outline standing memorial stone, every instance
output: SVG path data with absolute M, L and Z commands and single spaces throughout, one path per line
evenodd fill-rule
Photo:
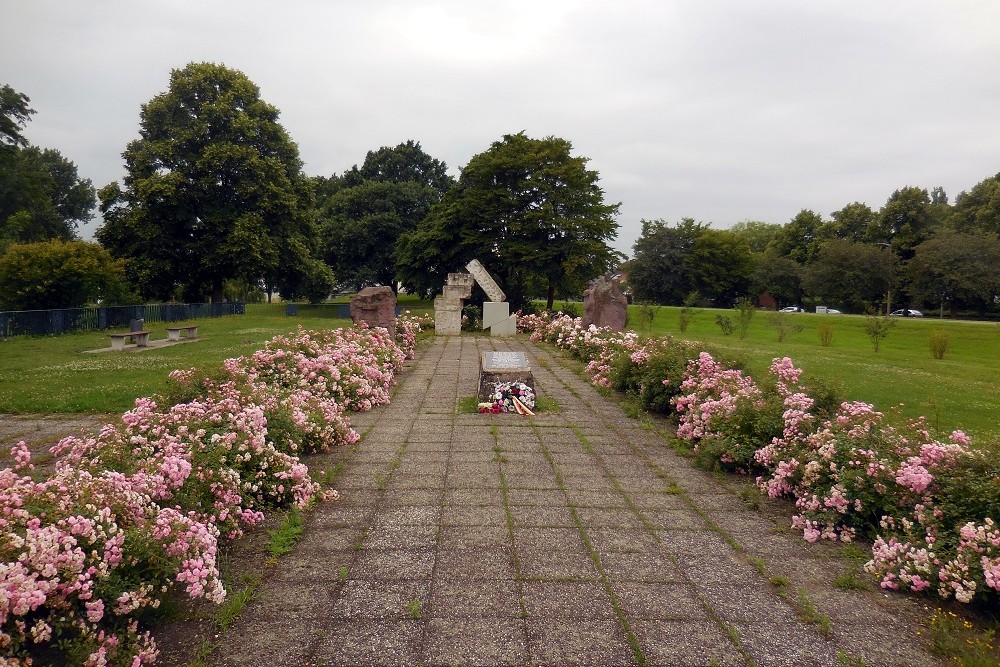
M 383 286 L 384 287 L 368 287 L 363 289 L 352 298 L 350 305 L 350 315 L 355 325 L 363 321 L 371 327 L 382 327 L 387 329 L 391 335 L 395 335 L 395 309 L 397 299 L 391 288 Z
M 443 295 L 434 301 L 435 317 L 435 330 L 438 335 L 460 335 L 462 311 L 464 300 L 471 296 L 474 279 L 472 275 L 465 273 L 450 273 L 443 290 Z
M 627 320 L 627 299 L 618 284 L 607 276 L 600 276 L 589 283 L 588 287 L 584 294 L 584 314 L 582 323 L 585 328 L 593 324 L 599 327 L 608 327 L 615 331 L 624 331 Z
M 492 402 L 494 393 L 498 384 L 506 382 L 520 382 L 534 389 L 534 378 L 524 352 L 518 351 L 493 351 L 491 352 L 483 352 L 480 358 L 480 378 L 478 398 L 478 402 Z

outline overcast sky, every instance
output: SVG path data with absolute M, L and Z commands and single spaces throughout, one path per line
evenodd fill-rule
M 168 88 L 169 72 L 192 62 L 218 62 L 243 72 L 260 87 L 263 99 L 281 109 L 280 121 L 299 146 L 307 174 L 329 176 L 361 163 L 367 151 L 413 139 L 456 174 L 471 158 L 507 133 L 563 137 L 598 171 L 608 202 L 621 202 L 617 248 L 630 253 L 642 219 L 695 218 L 722 229 L 745 219 L 784 223 L 805 207 L 827 216 L 855 200 L 879 209 L 895 188 L 943 186 L 950 198 L 1000 171 L 1000 3 L 995 0 L 475 0 L 390 2 L 385 0 L 1 0 L 0 81 L 29 96 L 36 112 L 24 133 L 33 144 L 59 149 L 98 188 L 123 176 L 122 150 L 137 135 L 140 106 Z M 97 222 L 80 231 L 90 237 Z

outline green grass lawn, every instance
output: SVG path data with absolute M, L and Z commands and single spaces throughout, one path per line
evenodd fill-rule
M 764 373 L 774 357 L 787 356 L 806 372 L 804 378 L 817 377 L 840 383 L 846 398 L 870 402 L 883 412 L 902 403 L 901 414 L 908 418 L 925 415 L 933 428 L 948 432 L 959 427 L 973 436 L 979 445 L 1000 449 L 1000 323 L 939 320 L 935 318 L 899 318 L 876 354 L 864 329 L 865 317 L 848 315 L 788 314 L 788 319 L 804 327 L 779 344 L 776 330 L 767 325 L 767 312 L 757 311 L 751 323 L 747 338 L 741 341 L 736 333 L 725 337 L 715 321 L 717 314 L 727 315 L 736 320 L 735 310 L 703 309 L 694 318 L 685 334 L 679 333 L 679 308 L 660 307 L 649 329 L 639 318 L 638 308 L 630 308 L 630 327 L 644 334 L 667 335 L 714 344 L 745 363 L 752 372 Z M 934 329 L 948 333 L 949 347 L 943 359 L 935 360 L 930 352 L 929 337 Z M 830 347 L 821 346 L 818 326 L 825 322 L 833 326 L 833 338 Z
M 250 353 L 260 348 L 273 336 L 294 331 L 298 324 L 310 329 L 349 326 L 351 321 L 318 316 L 285 317 L 283 305 L 249 305 L 247 315 L 205 319 L 188 322 L 199 325 L 199 339 L 195 342 L 142 351 L 108 352 L 89 354 L 84 351 L 110 347 L 107 332 L 86 332 L 44 337 L 18 337 L 0 340 L 0 413 L 119 413 L 133 406 L 135 398 L 159 392 L 166 387 L 168 372 L 193 367 L 212 368 L 225 359 Z M 153 340 L 166 338 L 165 323 L 151 323 L 146 326 Z

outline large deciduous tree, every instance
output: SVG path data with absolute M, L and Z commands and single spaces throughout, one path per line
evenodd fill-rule
M 979 231 L 1000 233 L 1000 173 L 979 182 L 969 192 L 961 192 L 956 199 L 956 203 L 951 212 L 950 223 L 959 232 L 970 232 Z
M 927 190 L 910 186 L 894 191 L 880 211 L 870 240 L 879 243 L 890 243 L 894 253 L 905 261 L 912 257 L 914 248 L 933 235 L 935 218 L 932 213 L 930 197 Z
M 885 253 L 877 246 L 855 243 L 846 240 L 832 239 L 821 245 L 814 260 L 802 270 L 802 285 L 805 293 L 827 301 L 831 305 L 841 306 L 853 312 L 861 312 L 881 301 L 891 284 L 893 266 L 886 258 Z
M 28 243 L 52 239 L 71 240 L 77 238 L 77 225 L 92 219 L 95 205 L 95 191 L 89 179 L 80 179 L 75 164 L 53 149 L 41 149 L 33 146 L 0 152 L 0 242 Z
M 560 138 L 533 139 L 522 133 L 504 136 L 486 151 L 473 157 L 463 170 L 458 182 L 415 230 L 401 237 L 397 256 L 399 277 L 408 288 L 424 291 L 439 290 L 448 272 L 459 270 L 472 258 L 478 258 L 498 280 L 514 307 L 522 306 L 533 291 L 545 292 L 549 309 L 557 292 L 564 296 L 581 294 L 588 280 L 616 266 L 621 257 L 607 244 L 616 236 L 618 225 L 614 218 L 620 204 L 607 204 L 598 182 L 598 173 L 587 168 L 588 158 L 573 155 L 571 142 Z
M 800 264 L 806 264 L 816 256 L 826 228 L 820 215 L 808 209 L 803 209 L 788 223 L 783 226 L 768 248 L 780 256 L 787 257 Z
M 695 289 L 686 261 L 691 252 L 698 237 L 707 229 L 707 225 L 686 217 L 674 227 L 662 220 L 641 220 L 641 232 L 633 247 L 634 257 L 627 264 L 628 281 L 637 299 L 667 305 L 679 305 Z
M 124 258 L 127 270 L 145 297 L 170 298 L 182 287 L 185 298 L 196 299 L 208 294 L 221 301 L 224 281 L 231 279 L 278 288 L 286 298 L 309 294 L 315 282 L 330 284 L 330 273 L 315 256 L 316 228 L 312 185 L 303 174 L 297 147 L 278 121 L 279 110 L 261 99 L 259 88 L 243 73 L 218 64 L 194 63 L 171 72 L 169 89 L 143 105 L 140 116 L 140 135 L 123 152 L 127 174 L 122 188 L 115 182 L 100 191 L 104 224 L 97 232 L 98 239 L 117 257 Z
M 4 84 L 0 89 L 0 148 L 19 147 L 26 147 L 28 143 L 21 133 L 30 116 L 36 112 L 28 106 L 30 98 L 14 89 L 10 85 Z
M 924 303 L 938 306 L 942 315 L 946 307 L 953 311 L 959 307 L 974 308 L 982 315 L 993 305 L 1000 292 L 1000 238 L 996 233 L 978 231 L 969 233 L 942 230 L 932 238 L 917 246 L 906 270 L 910 294 Z
M 35 110 L 28 107 L 29 98 L 5 84 L 0 89 L 0 253 L 8 244 L 37 242 L 55 238 L 70 240 L 76 238 L 77 224 L 91 220 L 95 202 L 95 192 L 90 180 L 79 178 L 76 165 L 53 149 L 43 149 L 30 145 L 21 132 Z
M 446 164 L 426 154 L 417 142 L 409 141 L 394 147 L 384 147 L 376 151 L 369 151 L 361 168 L 356 166 L 342 175 L 327 179 L 317 179 L 317 202 L 321 218 L 321 234 L 325 260 L 333 270 L 338 282 L 350 284 L 355 289 L 374 284 L 396 286 L 396 245 L 401 234 L 413 231 L 454 182 L 446 173 Z

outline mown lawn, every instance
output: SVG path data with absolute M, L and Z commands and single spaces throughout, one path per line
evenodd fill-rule
M 275 335 L 291 332 L 300 324 L 307 328 L 334 328 L 351 324 L 349 320 L 313 316 L 285 317 L 283 306 L 250 306 L 246 315 L 190 321 L 199 325 L 199 339 L 195 342 L 141 351 L 86 353 L 86 351 L 110 347 L 107 332 L 86 332 L 44 337 L 19 337 L 0 340 L 0 413 L 78 413 L 83 412 L 116 413 L 130 409 L 137 397 L 151 395 L 165 388 L 169 371 L 194 367 L 211 368 L 228 358 L 250 353 L 260 348 Z M 148 323 L 145 328 L 152 332 L 151 339 L 166 339 L 165 323 Z
M 816 377 L 841 384 L 846 398 L 869 402 L 884 412 L 901 405 L 899 409 L 904 418 L 926 416 L 932 427 L 948 433 L 957 427 L 973 435 L 978 444 L 1000 450 L 1000 323 L 939 320 L 935 318 L 898 318 L 876 354 L 864 329 L 865 317 L 848 315 L 788 314 L 787 321 L 803 326 L 779 344 L 777 330 L 769 326 L 766 311 L 756 312 L 744 341 L 735 333 L 726 337 L 716 323 L 717 314 L 736 320 L 735 310 L 701 309 L 683 335 L 679 329 L 680 308 L 660 307 L 650 328 L 641 319 L 638 307 L 630 307 L 630 328 L 657 336 L 666 334 L 712 344 L 744 362 L 750 371 L 763 374 L 774 357 L 788 356 L 805 371 L 805 378 Z M 929 341 L 932 330 L 945 331 L 950 342 L 942 360 L 932 358 Z M 833 336 L 830 347 L 821 346 L 819 328 L 824 323 L 832 326 Z

